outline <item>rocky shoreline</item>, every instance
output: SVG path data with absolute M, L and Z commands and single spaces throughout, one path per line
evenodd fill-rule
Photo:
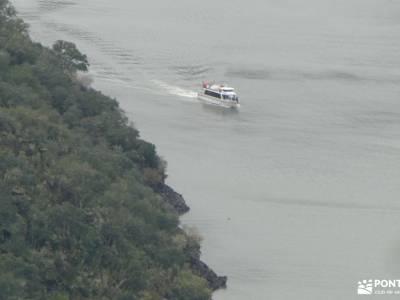
M 219 289 L 226 288 L 227 284 L 227 276 L 219 276 L 205 263 L 198 257 L 192 257 L 190 263 L 192 268 L 199 276 L 203 278 L 208 282 L 209 288 L 215 291 Z
M 182 215 L 190 210 L 190 209 L 187 205 L 182 195 L 178 193 L 169 186 L 164 183 L 159 183 L 157 184 L 152 186 L 153 190 L 160 195 L 161 195 L 162 199 L 171 206 L 174 210 L 176 212 L 180 215 Z
M 200 259 L 200 250 L 198 253 L 190 258 L 190 263 L 191 267 L 196 273 L 207 281 L 210 289 L 214 291 L 222 288 L 226 288 L 227 280 L 227 276 L 219 276 L 205 263 Z M 178 193 L 168 185 L 164 183 L 158 183 L 157 185 L 153 186 L 153 190 L 161 196 L 163 200 L 167 203 L 180 215 L 182 215 L 190 210 L 189 206 L 186 203 L 182 195 Z

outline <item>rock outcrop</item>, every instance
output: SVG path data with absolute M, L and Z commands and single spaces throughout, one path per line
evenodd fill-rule
M 210 288 L 214 291 L 222 288 L 226 288 L 227 278 L 226 276 L 218 276 L 208 265 L 203 262 L 198 258 L 192 258 L 190 264 L 191 262 L 191 267 L 193 271 L 197 273 L 198 275 L 207 280 L 208 283 Z
M 184 214 L 190 210 L 181 194 L 178 193 L 169 186 L 164 183 L 158 183 L 157 185 L 153 186 L 153 190 L 160 195 L 164 200 L 167 203 L 180 215 Z
M 226 276 L 219 276 L 205 263 L 200 259 L 200 249 L 190 258 L 190 263 L 192 270 L 207 281 L 210 289 L 214 291 L 222 288 L 226 288 L 227 278 Z M 152 186 L 153 190 L 161 196 L 165 202 L 169 204 L 179 215 L 181 215 L 189 211 L 190 209 L 186 203 L 182 195 L 178 193 L 169 186 L 164 183 L 158 183 L 156 186 Z

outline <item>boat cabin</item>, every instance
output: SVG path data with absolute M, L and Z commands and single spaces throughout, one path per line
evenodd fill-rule
M 238 102 L 238 97 L 233 88 L 221 85 L 212 85 L 204 88 L 204 94 L 208 96 L 229 101 L 229 100 L 233 101 Z

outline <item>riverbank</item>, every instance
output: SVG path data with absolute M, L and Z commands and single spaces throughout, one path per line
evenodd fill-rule
M 208 283 L 209 288 L 215 291 L 219 289 L 226 288 L 227 284 L 227 276 L 220 276 L 215 273 L 209 266 L 200 259 L 201 252 L 199 247 L 198 251 L 192 254 L 190 258 L 190 267 L 194 270 L 196 274 L 205 279 Z M 161 196 L 165 203 L 167 203 L 177 214 L 182 215 L 188 212 L 190 209 L 182 195 L 178 193 L 172 188 L 168 185 L 164 183 L 160 183 L 154 186 L 153 185 L 153 190 Z
M 17 17 L 14 9 L 8 1 L 0 1 L 0 8 L 0 238 L 1 296 L 5 299 L 51 300 L 55 299 L 122 300 L 132 299 L 149 300 L 163 299 L 184 300 L 188 299 L 211 300 L 213 290 L 226 285 L 226 278 L 217 276 L 200 258 L 200 244 L 197 238 L 181 228 L 179 215 L 189 210 L 183 197 L 164 184 L 166 164 L 158 154 L 155 145 L 144 140 L 115 100 L 88 86 L 78 74 L 87 71 L 89 66 L 87 57 L 71 42 L 58 40 L 49 48 L 31 40 L 25 23 Z

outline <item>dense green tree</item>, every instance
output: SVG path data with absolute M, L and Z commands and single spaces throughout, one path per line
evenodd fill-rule
M 77 49 L 75 44 L 70 42 L 59 40 L 53 45 L 53 49 L 59 56 L 62 67 L 70 71 L 87 71 L 89 64 L 86 55 L 83 54 Z
M 182 270 L 174 280 L 173 287 L 171 293 L 170 298 L 176 300 L 209 300 L 209 292 L 205 280 L 194 275 L 189 270 Z
M 151 188 L 165 179 L 165 163 L 157 154 L 155 146 L 140 139 L 139 133 L 128 121 L 116 101 L 80 83 L 75 72 L 88 70 L 88 59 L 71 42 L 57 41 L 51 50 L 33 42 L 29 38 L 26 24 L 16 17 L 15 11 L 7 0 L 0 1 L 0 300 L 38 299 L 43 300 L 167 300 L 210 300 L 210 292 L 205 281 L 194 274 L 189 267 L 191 258 L 200 250 L 196 237 L 187 234 L 180 228 L 177 214 Z

